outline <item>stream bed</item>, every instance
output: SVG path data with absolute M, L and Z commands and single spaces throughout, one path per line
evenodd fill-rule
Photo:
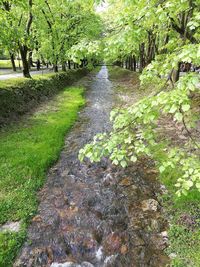
M 115 104 L 114 82 L 109 81 L 107 69 L 104 65 L 97 75 L 90 74 L 77 83 L 87 88 L 86 97 L 88 105 L 79 113 L 79 119 L 66 138 L 64 147 L 59 160 L 49 171 L 47 182 L 38 195 L 40 203 L 37 215 L 33 218 L 28 231 L 28 237 L 14 265 L 16 267 L 22 266 L 29 267 L 35 266 L 42 267 L 155 267 L 167 266 L 168 258 L 163 251 L 168 244 L 167 229 L 167 221 L 163 215 L 162 207 L 159 203 L 158 196 L 163 189 L 156 179 L 156 172 L 152 163 L 146 159 L 125 169 L 111 165 L 109 161 L 105 159 L 97 164 L 92 164 L 88 161 L 80 163 L 78 159 L 78 153 L 81 148 L 92 139 L 95 134 L 110 130 L 109 113 Z

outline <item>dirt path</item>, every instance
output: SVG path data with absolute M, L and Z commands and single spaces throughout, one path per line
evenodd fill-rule
M 154 169 L 151 163 L 146 160 L 125 170 L 114 167 L 106 160 L 98 164 L 80 163 L 77 158 L 79 149 L 92 138 L 95 134 L 109 129 L 109 112 L 114 104 L 115 99 L 113 85 L 107 78 L 107 67 L 103 67 L 97 76 L 88 76 L 80 81 L 88 88 L 87 95 L 88 104 L 80 114 L 79 120 L 66 139 L 65 145 L 58 163 L 49 171 L 47 183 L 39 194 L 40 203 L 38 213 L 33 219 L 28 232 L 28 238 L 14 266 L 87 267 L 106 267 L 110 266 L 135 267 L 164 266 L 168 260 L 163 251 L 167 241 L 166 229 L 167 225 L 165 220 L 162 216 L 162 209 L 157 200 L 156 192 L 160 192 L 160 185 L 156 182 Z

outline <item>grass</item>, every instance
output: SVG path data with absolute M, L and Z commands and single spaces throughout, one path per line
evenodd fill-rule
M 113 67 L 108 67 L 109 73 L 109 79 L 114 80 L 112 79 L 118 80 L 122 80 L 123 78 L 127 78 L 129 76 L 131 77 L 133 75 L 133 71 L 128 70 L 123 68 L 121 68 L 117 66 L 111 66 Z
M 0 267 L 7 267 L 12 266 L 12 262 L 24 240 L 26 233 L 26 226 L 30 219 L 36 212 L 38 204 L 36 196 L 36 192 L 43 185 L 46 178 L 46 172 L 53 162 L 57 160 L 61 149 L 64 143 L 64 136 L 73 124 L 77 117 L 77 113 L 79 109 L 84 103 L 83 92 L 83 88 L 70 87 L 61 92 L 55 99 L 46 104 L 44 108 L 37 112 L 28 119 L 8 129 L 4 129 L 0 134 L 0 225 L 8 221 L 22 221 L 21 231 L 18 233 L 0 233 Z
M 1 68 L 5 69 L 4 68 L 6 69 L 9 68 L 7 69 L 12 68 L 12 65 L 10 60 L 0 60 L 0 70 Z M 16 67 L 20 66 L 19 65 L 19 61 L 17 60 L 15 60 Z M 21 61 L 20 59 L 20 64 L 22 64 Z
M 170 255 L 174 254 L 175 258 L 172 258 L 171 267 L 200 267 L 200 202 L 200 193 L 196 190 L 192 190 L 185 196 L 177 197 L 175 193 L 175 187 L 174 189 L 175 179 L 175 175 L 177 178 L 177 173 L 170 172 L 172 173 L 165 174 L 165 177 L 161 177 L 162 182 L 165 184 L 168 190 L 168 194 L 163 197 L 163 201 L 166 211 L 170 218 L 169 236 L 169 240 L 170 244 L 166 251 Z

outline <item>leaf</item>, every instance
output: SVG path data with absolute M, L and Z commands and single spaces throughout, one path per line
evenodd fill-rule
M 177 109 L 177 106 L 174 105 L 170 108 L 169 113 L 175 113 Z
M 127 162 L 124 160 L 120 162 L 120 163 L 123 168 L 127 167 Z
M 132 155 L 130 159 L 132 162 L 136 162 L 137 161 L 137 157 L 133 155 L 133 157 Z
M 196 183 L 197 190 L 198 188 L 200 191 L 200 183 Z
M 165 167 L 164 166 L 160 166 L 159 169 L 160 173 L 163 173 L 165 171 Z
M 183 112 L 187 112 L 190 108 L 190 105 L 189 104 L 186 104 L 182 105 L 182 108 Z
M 184 183 L 189 187 L 189 188 L 193 186 L 193 182 L 189 180 Z
M 177 112 L 174 117 L 175 117 L 175 119 L 179 122 L 181 122 L 183 118 L 183 115 L 179 112 Z
M 114 159 L 112 162 L 113 164 L 118 165 L 118 163 L 119 163 L 117 159 Z

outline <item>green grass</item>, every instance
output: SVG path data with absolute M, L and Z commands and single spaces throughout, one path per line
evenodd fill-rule
M 126 78 L 133 75 L 133 71 L 128 70 L 117 66 L 111 66 L 113 67 L 108 67 L 109 73 L 109 79 L 114 80 L 112 79 L 117 80 L 123 80 L 121 79 Z
M 167 189 L 167 193 L 161 197 L 162 202 L 165 208 L 167 219 L 169 219 L 169 227 L 168 231 L 169 237 L 169 246 L 166 250 L 167 254 L 176 256 L 171 260 L 171 267 L 200 267 L 200 200 L 200 194 L 198 190 L 193 189 L 188 192 L 187 196 L 183 195 L 179 198 L 176 194 L 177 187 L 173 186 L 177 183 L 177 177 L 182 176 L 181 169 L 177 168 L 166 171 L 160 175 L 161 182 L 165 185 Z M 157 152 L 156 158 L 160 160 L 165 158 L 165 153 L 161 152 L 167 144 L 170 145 L 169 141 L 165 140 L 156 147 L 154 148 Z
M 187 196 L 182 195 L 180 198 L 176 194 L 176 187 L 173 186 L 176 182 L 179 171 L 177 167 L 175 170 L 167 173 L 165 171 L 165 175 L 161 175 L 161 180 L 163 184 L 167 187 L 168 193 L 162 197 L 163 201 L 166 211 L 169 216 L 170 220 L 169 235 L 169 246 L 166 251 L 169 255 L 173 254 L 177 255 L 172 260 L 170 266 L 177 267 L 200 267 L 200 194 L 198 190 L 193 190 L 189 191 Z
M 0 60 L 0 68 L 12 68 L 12 65 L 10 60 Z M 19 65 L 19 61 L 17 60 L 15 60 L 16 67 L 20 66 Z M 20 61 L 21 66 L 22 64 L 20 59 Z
M 20 233 L 10 234 L 12 233 L 0 233 L 0 267 L 7 267 L 12 266 L 12 262 L 25 238 L 26 226 L 31 217 L 35 214 L 38 205 L 36 195 L 37 190 L 43 185 L 46 178 L 46 172 L 51 165 L 58 159 L 59 153 L 64 143 L 64 136 L 73 124 L 77 117 L 77 113 L 79 109 L 84 103 L 83 92 L 83 88 L 70 87 L 61 92 L 56 98 L 45 105 L 42 109 L 20 124 L 8 129 L 5 129 L 0 132 L 0 224 L 10 221 L 17 221 L 19 220 L 23 222 Z

